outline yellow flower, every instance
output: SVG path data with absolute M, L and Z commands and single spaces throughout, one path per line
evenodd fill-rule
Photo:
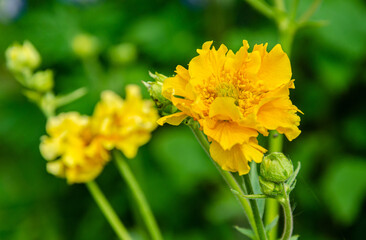
M 247 41 L 243 41 L 243 46 L 235 53 L 222 44 L 218 50 L 211 48 L 212 41 L 204 43 L 202 49 L 197 50 L 199 55 L 191 60 L 187 69 L 181 66 L 176 67 L 176 76 L 165 79 L 163 87 L 163 96 L 170 100 L 181 112 L 176 113 L 159 119 L 158 123 L 162 125 L 166 122 L 173 125 L 178 125 L 188 116 L 192 117 L 199 122 L 202 129 L 211 143 L 210 148 L 210 153 L 213 159 L 225 170 L 237 172 L 241 175 L 249 172 L 248 161 L 261 162 L 265 149 L 258 145 L 256 137 L 261 133 L 266 136 L 269 130 L 275 130 L 286 135 L 289 140 L 296 138 L 300 133 L 298 126 L 301 119 L 295 114 L 300 111 L 294 106 L 289 98 L 289 88 L 294 88 L 290 63 L 288 56 L 284 53 L 280 45 L 276 45 L 271 51 L 267 53 L 267 44 L 255 45 L 252 52 L 248 52 L 249 46 Z
M 109 161 L 110 157 L 108 151 L 104 149 L 99 139 L 93 136 L 90 126 L 90 118 L 87 116 L 82 116 L 76 112 L 71 112 L 67 113 L 63 113 L 55 117 L 51 117 L 47 123 L 46 130 L 49 136 L 44 136 L 41 138 L 40 151 L 44 158 L 49 161 L 47 164 L 47 169 L 50 173 L 60 177 L 65 177 L 69 183 L 80 183 L 90 181 L 97 177 L 102 170 L 105 164 Z
M 99 135 L 102 140 L 104 147 L 110 150 L 116 148 L 122 151 L 126 157 L 131 158 L 135 157 L 139 147 L 143 145 L 149 141 L 151 137 L 151 133 L 157 126 L 156 121 L 158 118 L 158 114 L 151 100 L 143 100 L 140 93 L 140 88 L 136 85 L 128 85 L 126 88 L 126 99 L 124 100 L 112 91 L 104 91 L 101 95 L 101 101 L 97 104 L 92 117 L 92 125 L 93 131 Z

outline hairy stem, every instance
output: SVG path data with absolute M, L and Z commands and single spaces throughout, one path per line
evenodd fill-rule
M 289 198 L 287 195 L 283 201 L 280 201 L 284 211 L 284 229 L 283 234 L 281 238 L 281 240 L 290 240 L 291 236 L 292 236 L 293 226 L 293 219 L 291 207 Z
M 257 201 L 256 199 L 250 199 L 249 201 L 251 205 L 254 217 L 256 223 L 257 229 L 259 235 L 259 239 L 264 240 L 268 239 L 267 238 L 263 223 L 259 212 Z M 251 182 L 250 177 L 247 173 L 246 175 L 243 175 L 244 182 L 248 195 L 250 195 L 254 194 L 254 193 Z
M 233 175 L 229 172 L 222 170 L 212 158 L 209 152 L 209 143 L 204 135 L 200 130 L 197 125 L 193 125 L 195 126 L 190 126 L 190 127 L 198 141 L 209 157 L 212 161 L 215 166 L 231 189 L 235 190 L 237 192 L 241 195 L 245 195 L 245 194 L 238 183 L 237 182 Z M 238 200 L 243 208 L 246 215 L 251 226 L 255 232 L 258 238 L 259 236 L 257 229 L 256 222 L 253 215 L 253 212 L 248 201 L 249 200 L 247 200 L 236 195 L 235 195 Z

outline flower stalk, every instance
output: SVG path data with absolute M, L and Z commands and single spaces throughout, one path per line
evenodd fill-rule
M 127 183 L 137 204 L 138 208 L 143 219 L 149 232 L 151 239 L 156 240 L 161 240 L 163 239 L 158 226 L 149 206 L 145 197 L 137 181 L 122 154 L 116 150 L 113 152 L 117 167 L 121 175 Z
M 282 206 L 284 213 L 284 229 L 283 234 L 281 238 L 281 240 L 290 240 L 291 236 L 292 236 L 293 226 L 293 219 L 291 207 L 289 198 L 288 194 L 285 193 L 283 198 L 279 200 L 279 201 Z M 286 191 L 285 189 L 284 191 Z
M 252 209 L 259 236 L 259 239 L 262 240 L 266 240 L 267 238 L 263 223 L 259 211 L 257 201 L 256 199 L 250 199 L 249 201 Z M 247 173 L 246 175 L 243 175 L 244 184 L 247 192 L 247 194 L 251 195 L 254 194 L 254 193 L 251 182 L 250 177 Z
M 122 222 L 120 220 L 108 201 L 98 186 L 94 181 L 89 181 L 91 182 L 86 183 L 87 188 L 102 212 L 119 238 L 119 239 L 124 240 L 132 240 L 132 239 L 126 229 Z
M 202 147 L 224 179 L 225 181 L 233 192 L 234 191 L 238 193 L 239 194 L 234 194 L 244 210 L 244 212 L 247 217 L 250 224 L 256 235 L 258 239 L 265 239 L 263 238 L 259 238 L 260 236 L 259 232 L 257 228 L 257 224 L 255 219 L 253 213 L 252 209 L 247 199 L 240 197 L 240 195 L 244 195 L 244 193 L 240 186 L 234 177 L 231 173 L 223 170 L 222 169 L 211 157 L 210 153 L 209 152 L 209 143 L 204 135 L 200 130 L 197 123 L 193 123 L 195 124 L 188 124 L 196 138 Z

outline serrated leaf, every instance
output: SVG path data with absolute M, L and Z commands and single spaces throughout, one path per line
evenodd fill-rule
M 254 239 L 254 235 L 255 237 L 253 230 L 247 228 L 243 228 L 238 226 L 234 226 L 235 229 L 244 235 L 252 239 Z
M 277 225 L 279 218 L 279 216 L 276 216 L 272 221 L 272 222 L 265 226 L 265 230 L 268 232 L 269 231 L 275 226 Z

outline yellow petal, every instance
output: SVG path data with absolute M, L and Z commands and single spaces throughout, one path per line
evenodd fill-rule
M 214 122 L 216 121 L 205 120 L 207 121 L 201 121 L 203 126 L 204 133 L 220 144 L 224 150 L 231 149 L 234 145 L 249 142 L 249 139 L 258 135 L 257 131 L 254 129 L 243 127 L 234 122 L 222 121 Z
M 259 108 L 257 116 L 260 123 L 266 128 L 270 130 L 276 130 L 281 133 L 284 133 L 289 140 L 291 141 L 297 137 L 301 132 L 298 128 L 300 121 L 300 117 L 296 114 L 299 110 L 294 106 L 288 97 L 280 97 L 267 102 Z
M 239 175 L 243 175 L 248 173 L 250 169 L 248 162 L 253 160 L 257 162 L 261 162 L 265 149 L 259 146 L 254 142 L 250 144 L 241 144 L 243 145 L 238 144 L 229 150 L 224 150 L 220 145 L 220 144 L 215 141 L 213 141 L 210 146 L 210 152 L 211 156 L 220 166 L 224 170 L 234 172 L 239 172 Z
M 243 153 L 245 158 L 249 160 L 247 161 L 253 161 L 257 163 L 259 163 L 262 161 L 263 157 L 263 155 L 267 150 L 259 145 L 258 146 L 258 142 L 256 138 L 251 138 L 248 144 L 243 144 L 241 145 L 241 149 Z
M 261 57 L 258 51 L 253 51 L 255 52 L 250 53 L 248 61 L 246 65 L 245 71 L 249 74 L 257 74 L 261 66 Z
M 145 144 L 150 140 L 151 136 L 150 132 L 146 131 L 145 132 L 139 131 L 138 132 L 132 133 L 128 136 L 121 140 L 116 143 L 116 148 L 122 151 L 125 156 L 130 159 L 134 158 L 137 154 L 138 150 L 139 147 Z
M 69 184 L 78 183 L 83 183 L 88 182 L 93 180 L 99 175 L 103 168 L 103 166 L 101 165 L 91 165 L 89 166 L 78 166 L 70 168 L 66 170 L 66 175 L 67 181 Z
M 161 118 L 157 121 L 158 124 L 162 126 L 163 125 L 166 123 L 177 126 L 185 119 L 188 115 L 183 112 L 179 112 L 171 115 L 165 116 Z
M 47 172 L 56 176 L 60 177 L 64 177 L 65 173 L 65 169 L 62 160 L 55 160 L 57 161 L 52 161 L 47 163 Z
M 138 85 L 132 84 L 130 84 L 126 86 L 126 97 L 127 101 L 129 99 L 138 99 L 138 100 L 142 99 L 140 88 Z M 117 93 L 116 95 L 118 96 Z
M 240 119 L 241 115 L 241 114 L 238 108 L 235 104 L 236 99 L 229 97 L 217 97 L 212 103 L 210 107 L 209 116 L 211 118 L 215 117 L 216 119 L 221 120 L 231 120 L 236 121 Z
M 192 59 L 189 64 L 189 74 L 191 78 L 189 83 L 195 86 L 204 82 L 204 81 L 212 76 L 219 78 L 223 68 L 227 59 L 226 54 L 228 50 L 225 45 L 221 45 L 219 49 L 215 50 L 214 48 L 210 50 L 210 46 L 213 42 L 206 42 L 201 50 L 196 50 L 200 55 Z
M 290 61 L 286 53 L 284 53 L 280 45 L 278 44 L 267 54 L 263 58 L 261 68 L 258 73 L 258 77 L 263 81 L 266 88 L 270 90 L 274 89 L 278 87 L 283 84 L 288 83 L 291 79 L 292 74 L 291 69 Z
M 189 75 L 188 70 L 181 66 L 177 66 L 176 71 L 177 75 L 176 76 L 165 79 L 164 82 L 162 90 L 162 95 L 166 98 L 170 100 L 172 96 L 173 95 L 185 97 L 186 95 L 186 86 L 188 82 L 189 78 Z

